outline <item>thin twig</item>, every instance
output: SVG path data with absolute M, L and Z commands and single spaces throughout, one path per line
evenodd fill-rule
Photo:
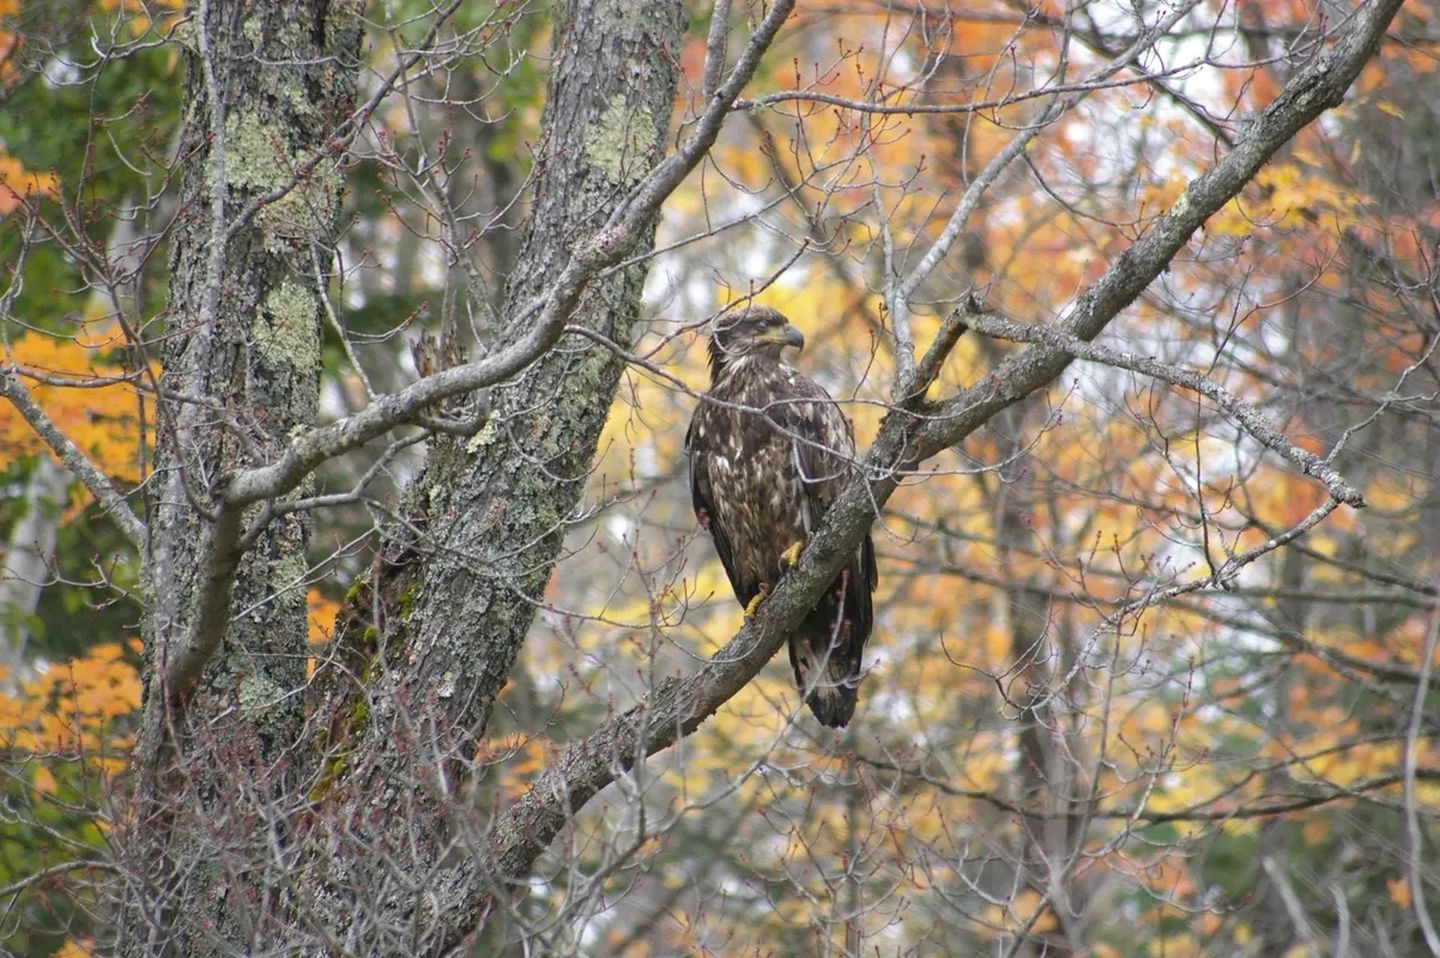
M 1030 143 L 1048 125 L 1075 106 L 1097 87 L 1083 84 L 1080 90 L 1060 96 L 1061 88 L 1052 88 L 1045 92 L 1053 97 L 1037 121 L 1022 128 L 1011 140 L 972 180 L 940 234 L 896 292 L 896 300 L 907 301 L 947 254 L 966 226 L 981 197 L 1010 163 L 1023 154 Z M 1102 80 L 1125 68 L 1151 46 L 1157 38 L 1185 16 L 1198 4 L 1198 0 L 1188 0 L 1175 8 L 1096 73 L 1091 81 Z
M 899 485 L 894 468 L 957 443 L 1001 410 L 1051 383 L 1065 369 L 1070 357 L 1040 346 L 1006 360 L 986 379 L 933 409 L 951 418 L 929 421 L 917 438 L 899 418 L 888 420 L 864 460 L 868 468 L 845 485 L 802 552 L 799 561 L 734 637 L 691 677 L 661 681 L 641 704 L 609 719 L 588 736 L 569 745 L 516 802 L 492 823 L 487 852 L 458 863 L 454 880 L 467 889 L 463 899 L 465 915 L 488 915 L 496 888 L 511 876 L 524 874 L 572 815 L 640 755 L 651 755 L 688 735 L 755 676 L 812 606 L 871 527 L 877 512 Z M 1362 8 L 1340 41 L 1290 79 L 1270 106 L 1249 124 L 1235 149 L 1189 186 L 1182 197 L 1080 297 L 1066 331 L 1085 339 L 1093 338 L 1160 273 L 1210 214 L 1232 199 L 1278 149 L 1327 108 L 1337 104 L 1376 49 L 1404 0 L 1374 0 Z M 1302 534 L 1337 506 L 1334 499 L 1284 535 L 1292 538 Z M 461 935 L 473 927 L 473 918 L 449 926 Z M 483 867 L 484 879 L 472 872 Z
M 761 57 L 793 10 L 794 0 L 779 0 L 754 32 L 736 64 L 679 148 L 645 176 L 597 235 L 579 245 L 547 291 L 520 310 L 511 325 L 527 331 L 503 350 L 473 362 L 439 371 L 398 392 L 380 398 L 361 411 L 332 424 L 308 431 L 295 438 L 275 463 L 237 473 L 223 488 L 201 583 L 194 600 L 197 613 L 181 647 L 172 655 L 166 677 L 173 694 L 184 695 L 225 635 L 230 597 L 241 554 L 242 530 L 239 513 L 252 504 L 286 494 L 300 484 L 316 466 L 422 414 L 440 401 L 500 382 L 521 371 L 559 342 L 567 322 L 596 273 L 625 255 L 671 193 L 713 146 L 732 102 L 758 68 Z M 527 325 L 521 321 L 536 313 L 535 320 Z
M 967 323 L 977 331 L 996 338 L 1049 346 L 1073 357 L 1135 372 L 1204 394 L 1234 419 L 1256 440 L 1322 483 L 1334 498 L 1355 508 L 1364 508 L 1364 496 L 1328 465 L 1328 461 L 1293 444 L 1254 406 L 1242 400 L 1215 382 L 1194 371 L 1129 352 L 1121 351 L 1081 340 L 1055 327 L 1017 323 L 992 314 L 977 314 L 968 317 Z
M 88 869 L 116 872 L 116 866 L 110 862 L 87 859 L 77 859 L 52 865 L 10 884 L 0 888 L 0 899 L 7 898 L 16 895 L 37 884 L 55 876 L 77 870 Z
M 920 401 L 939 375 L 945 361 L 952 352 L 959 339 L 969 329 L 968 318 L 979 313 L 979 306 L 973 296 L 967 294 L 963 305 L 949 314 L 924 355 L 914 370 L 913 377 L 907 385 L 903 398 L 906 403 L 913 404 Z

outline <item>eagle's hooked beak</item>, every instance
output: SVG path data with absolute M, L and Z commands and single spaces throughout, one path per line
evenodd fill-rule
M 795 327 L 787 323 L 782 327 L 772 330 L 767 337 L 773 341 L 779 343 L 783 346 L 793 346 L 798 350 L 803 349 L 805 342 L 803 334 Z

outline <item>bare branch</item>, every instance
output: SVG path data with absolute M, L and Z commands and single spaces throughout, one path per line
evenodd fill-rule
M 1057 118 L 1078 104 L 1094 86 L 1056 98 L 1048 105 L 1037 120 L 1021 129 L 972 180 L 940 234 L 916 266 L 896 290 L 894 298 L 899 307 L 906 308 L 910 298 L 959 239 L 981 197 L 1008 165 L 1020 156 L 1039 133 Z M 1190 0 L 1172 10 L 1150 30 L 1138 38 L 1092 77 L 1091 83 L 1098 83 L 1130 65 L 1167 30 L 1185 16 L 1198 4 L 1198 0 Z
M 793 0 L 777 2 L 751 37 L 743 54 L 699 119 L 692 134 L 676 152 L 655 167 L 611 217 L 599 234 L 580 245 L 549 290 L 511 320 L 512 329 L 539 313 L 526 332 L 501 351 L 480 360 L 437 372 L 345 419 L 297 437 L 277 462 L 238 474 L 225 483 L 206 562 L 206 572 L 196 598 L 197 615 L 181 649 L 172 658 L 166 675 L 173 695 L 187 691 L 224 636 L 242 532 L 239 513 L 250 504 L 290 492 L 319 464 L 414 418 L 441 401 L 503 381 L 527 366 L 559 341 L 565 325 L 595 273 L 623 257 L 668 196 L 713 145 L 732 102 L 757 69 L 761 58 L 793 7 Z
M 729 33 L 728 18 L 732 0 L 716 0 L 712 9 L 711 20 L 706 47 L 706 57 L 702 81 L 702 95 L 707 103 L 714 98 L 724 72 L 726 49 Z
M 0 367 L 0 394 L 8 399 L 35 432 L 57 456 L 72 476 L 81 481 L 113 518 L 125 537 L 139 549 L 145 548 L 146 528 L 144 523 L 125 501 L 124 497 L 104 474 L 50 419 L 18 380 L 16 366 Z
M 1119 351 L 1084 341 L 1052 327 L 1017 323 L 992 314 L 977 313 L 965 317 L 966 325 L 994 338 L 1049 346 L 1074 357 L 1136 372 L 1205 395 L 1229 414 L 1256 440 L 1325 485 L 1334 498 L 1356 508 L 1365 507 L 1363 495 L 1327 464 L 1327 460 L 1294 445 L 1256 408 L 1198 372 L 1132 353 Z
M 527 332 L 498 353 L 473 362 L 437 372 L 343 420 L 311 431 L 295 440 L 278 462 L 238 474 L 227 484 L 223 499 L 228 506 L 242 506 L 292 490 L 315 466 L 414 418 L 417 413 L 446 399 L 498 383 L 520 371 L 558 341 L 578 299 L 592 276 L 624 256 L 644 225 L 714 143 L 731 102 L 755 72 L 761 56 L 793 8 L 793 0 L 775 4 L 685 143 L 646 176 L 598 235 L 580 245 L 551 288 L 511 320 L 512 328 L 540 313 Z
M 1074 94 L 1080 96 L 1096 91 L 1154 83 L 1161 78 L 1180 75 L 1193 71 L 1200 64 L 1188 63 L 1160 71 L 1122 79 L 1092 79 L 1044 87 L 1003 97 L 964 103 L 888 103 L 868 99 L 864 100 L 808 90 L 786 90 L 736 102 L 735 109 L 756 110 L 790 102 L 811 103 L 839 108 L 876 116 L 957 115 L 997 110 L 1031 100 L 1048 98 L 1060 94 Z M 1152 32 L 1138 39 L 1153 41 L 1158 34 Z
M 903 397 L 907 405 L 913 405 L 921 401 L 943 367 L 944 363 L 968 328 L 968 320 L 980 309 L 973 296 L 967 295 L 964 305 L 950 314 L 945 320 L 926 353 L 915 368 L 913 378 L 909 384 L 908 394 Z
M 1326 786 L 1312 794 L 1240 807 L 1215 808 L 1216 803 L 1233 792 L 1233 787 L 1205 797 L 1182 808 L 1162 812 L 1139 809 L 1091 810 L 1088 814 L 1094 819 L 1159 824 L 1178 822 L 1218 822 L 1274 817 L 1341 801 L 1367 797 L 1370 793 L 1390 788 L 1400 783 L 1401 775 L 1388 773 L 1345 785 Z M 960 788 L 923 770 L 886 759 L 862 755 L 856 758 L 868 766 L 918 780 L 948 795 L 980 801 L 1008 814 L 1041 819 L 1073 816 L 1073 810 L 1052 811 L 1042 808 L 1025 806 L 988 790 Z M 1440 769 L 1422 769 L 1423 777 L 1431 780 L 1440 779 Z
M 1089 342 L 1159 274 L 1207 218 L 1233 198 L 1283 144 L 1325 110 L 1339 105 L 1361 67 L 1373 55 L 1400 5 L 1396 0 L 1374 0 L 1360 10 L 1340 41 L 1290 79 L 1270 105 L 1248 124 L 1234 149 L 1186 187 L 1180 198 L 1081 295 L 1061 327 L 1064 333 Z M 923 457 L 954 444 L 1000 409 L 1017 401 L 1060 374 L 1071 359 L 1066 353 L 1039 345 L 1007 359 L 977 384 L 940 405 L 935 411 L 951 419 L 926 425 L 920 447 Z
M 49 866 L 10 884 L 0 888 L 0 899 L 8 898 L 18 894 L 37 884 L 55 876 L 79 870 L 115 871 L 117 867 L 114 862 L 86 859 L 76 859 Z
M 1416 782 L 1419 741 L 1434 654 L 1440 641 L 1440 612 L 1432 612 L 1420 663 L 1420 671 L 1405 739 L 1403 797 L 1405 814 L 1407 875 L 1416 916 L 1421 928 L 1426 946 L 1432 956 L 1440 956 L 1440 936 L 1427 909 L 1422 862 L 1425 846 L 1419 826 L 1417 812 Z

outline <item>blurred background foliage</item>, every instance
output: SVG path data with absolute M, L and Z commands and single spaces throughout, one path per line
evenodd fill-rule
M 1303 132 L 1186 250 L 1101 341 L 1205 372 L 1339 468 L 1371 503 L 1364 513 L 1336 511 L 1296 543 L 1264 555 L 1225 588 L 1202 584 L 1216 568 L 1300 523 L 1326 500 L 1321 486 L 1255 445 L 1207 401 L 1115 368 L 1077 364 L 1045 396 L 1008 411 L 917 474 L 891 501 L 874 532 L 882 569 L 876 630 L 856 721 L 841 735 L 813 726 L 779 661 L 695 734 L 598 797 L 544 859 L 543 873 L 480 947 L 626 955 L 713 954 L 1322 955 L 1343 935 L 1354 955 L 1420 954 L 1417 892 L 1440 899 L 1438 696 L 1419 686 L 1423 655 L 1434 658 L 1440 518 L 1436 263 L 1440 202 L 1436 3 L 1417 0 L 1345 104 Z M 807 336 L 800 365 L 842 401 L 863 448 L 884 414 L 895 362 L 882 283 L 937 236 L 971 179 L 1036 111 L 1031 98 L 1061 61 L 1097 65 L 1132 36 L 1152 5 L 983 3 L 960 12 L 858 0 L 801 6 L 747 95 L 801 88 L 863 103 L 1007 102 L 970 112 L 868 114 L 799 98 L 736 113 L 711 156 L 668 205 L 648 290 L 649 326 L 606 429 L 587 498 L 481 758 L 488 765 L 472 796 L 481 810 L 510 803 L 569 740 L 719 648 L 741 623 L 722 571 L 690 514 L 682 437 L 705 374 L 702 320 L 749 294 L 784 311 Z M 162 323 L 186 25 L 179 0 L 0 1 L 0 263 L 5 264 L 3 361 L 28 370 L 36 399 L 87 454 L 127 489 L 146 480 L 154 359 L 132 344 Z M 4 947 L 22 954 L 82 953 L 101 908 L 76 881 L 113 827 L 139 691 L 137 557 L 8 406 L 0 407 L 0 535 L 6 544 L 0 734 L 6 760 L 0 850 Z M 487 56 L 443 63 L 382 104 L 349 169 L 321 409 L 336 418 L 416 376 L 410 343 L 452 320 L 472 356 L 488 348 L 516 246 L 550 54 L 548 5 L 464 3 L 446 31 L 503 30 Z M 1055 124 L 979 202 L 962 242 L 916 294 L 912 326 L 922 345 L 967 290 L 1018 321 L 1049 323 L 1222 151 L 1238 120 L 1272 99 L 1328 7 L 1260 0 L 1240 7 L 1201 3 L 1147 69 L 1184 65 L 1157 84 L 1101 88 Z M 313 639 L 324 644 L 338 600 L 372 560 L 378 509 L 354 505 L 318 516 L 311 593 Z M 430 26 L 428 2 L 371 4 L 365 70 L 371 87 Z M 943 373 L 937 392 L 976 382 L 1012 347 L 971 333 Z M 693 3 L 681 106 L 697 104 L 710 4 Z M 347 488 L 374 460 L 364 449 L 325 466 L 316 488 Z M 388 470 L 393 495 L 419 468 L 419 451 Z

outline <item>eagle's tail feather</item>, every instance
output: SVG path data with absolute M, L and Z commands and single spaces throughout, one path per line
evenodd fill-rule
M 855 685 L 859 678 L 858 674 L 849 674 L 837 667 L 836 657 L 832 656 L 831 661 L 827 665 L 827 674 L 810 692 L 806 699 L 806 704 L 819 722 L 827 727 L 840 728 L 845 727 L 853 716 L 858 700 L 858 694 Z
M 805 701 L 817 720 L 828 727 L 845 727 L 853 716 L 858 700 L 857 687 L 861 677 L 862 651 L 871 629 L 870 591 L 857 576 L 858 568 L 846 568 L 789 642 L 789 653 L 798 688 L 806 694 Z

